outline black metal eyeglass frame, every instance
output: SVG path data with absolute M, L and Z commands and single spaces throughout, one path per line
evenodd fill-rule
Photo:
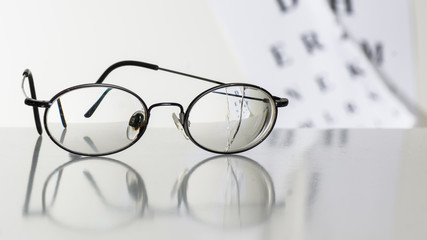
M 33 107 L 33 113 L 37 131 L 41 135 L 43 131 L 40 117 L 39 108 L 45 108 L 44 119 L 44 123 L 47 134 L 53 141 L 57 145 L 61 148 L 69 152 L 80 155 L 95 156 L 107 155 L 119 152 L 124 150 L 136 143 L 145 131 L 150 117 L 150 113 L 153 108 L 161 106 L 177 106 L 180 110 L 179 119 L 177 119 L 181 125 L 182 129 L 188 138 L 195 144 L 201 148 L 208 151 L 221 154 L 226 153 L 237 153 L 249 150 L 261 143 L 270 133 L 274 127 L 277 117 L 277 108 L 288 106 L 288 99 L 274 96 L 264 89 L 255 85 L 243 83 L 225 83 L 210 79 L 160 67 L 157 65 L 144 62 L 127 60 L 129 61 L 121 61 L 114 64 L 107 68 L 95 83 L 78 85 L 65 89 L 58 93 L 49 100 L 38 100 L 36 94 L 33 75 L 29 69 L 26 69 L 23 74 L 22 87 L 26 98 L 24 102 L 27 105 Z M 63 116 L 62 109 L 60 100 L 58 97 L 65 93 L 80 88 L 103 86 L 108 89 L 88 111 L 84 116 L 90 117 L 104 97 L 109 92 L 108 88 L 115 88 L 129 93 L 142 102 L 147 110 L 147 118 L 142 130 L 138 134 L 137 138 L 127 145 L 122 148 L 107 153 L 93 154 L 80 153 L 66 148 L 57 142 L 50 133 L 47 124 L 47 111 L 57 100 L 62 124 L 66 129 L 67 125 L 64 114 Z M 219 89 L 234 86 L 245 86 L 259 89 L 270 95 L 274 101 L 276 109 L 271 128 L 261 140 L 256 144 L 249 148 L 237 151 L 227 152 L 214 151 L 201 145 L 192 137 L 187 124 L 190 112 L 195 103 L 206 94 Z M 135 93 L 123 87 L 115 85 L 102 83 L 113 70 L 124 66 L 133 66 L 145 68 L 158 71 L 158 70 L 180 75 L 212 83 L 218 85 L 204 91 L 193 99 L 185 112 L 181 104 L 173 102 L 166 102 L 156 103 L 147 108 L 143 100 Z M 28 79 L 30 91 L 30 96 L 27 95 L 24 89 L 24 84 L 26 79 Z M 255 99 L 262 101 L 264 99 Z M 215 93 L 226 94 L 220 92 Z

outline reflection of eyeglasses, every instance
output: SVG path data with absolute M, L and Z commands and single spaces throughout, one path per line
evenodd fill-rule
M 97 156 L 110 154 L 121 151 L 132 145 L 142 136 L 146 129 L 152 108 L 163 106 L 179 106 L 180 112 L 178 117 L 174 112 L 173 119 L 176 125 L 190 140 L 203 149 L 216 153 L 237 153 L 251 149 L 263 141 L 273 129 L 277 116 L 277 108 L 287 106 L 288 99 L 273 96 L 265 90 L 255 85 L 240 83 L 223 83 L 213 80 L 167 69 L 148 63 L 133 61 L 124 61 L 114 64 L 106 69 L 96 83 L 80 85 L 68 88 L 60 92 L 47 101 L 37 100 L 32 73 L 25 69 L 22 85 L 23 89 L 26 78 L 29 82 L 31 97 L 26 96 L 25 104 L 33 107 L 35 120 L 38 132 L 42 133 L 41 123 L 38 108 L 46 108 L 44 119 L 45 128 L 50 138 L 60 147 L 70 152 L 83 155 Z M 136 66 L 156 70 L 160 70 L 212 83 L 218 85 L 199 94 L 189 105 L 185 113 L 182 104 L 171 102 L 156 103 L 148 107 L 140 97 L 133 92 L 120 86 L 102 83 L 109 73 L 122 66 Z
M 159 213 L 178 213 L 180 208 L 185 210 L 188 215 L 201 222 L 215 226 L 231 228 L 249 226 L 260 223 L 268 219 L 276 206 L 274 185 L 269 173 L 258 163 L 246 157 L 234 155 L 219 155 L 202 161 L 188 171 L 183 172 L 176 181 L 172 191 L 171 198 L 179 203 L 175 208 L 158 208 L 155 202 L 149 207 L 149 198 L 144 181 L 138 172 L 131 167 L 120 161 L 104 157 L 85 157 L 68 162 L 60 166 L 50 173 L 43 184 L 42 197 L 43 214 L 61 225 L 77 229 L 90 229 L 109 228 L 128 224 L 137 218 L 145 216 L 148 209 L 148 216 Z M 71 200 L 78 193 L 80 198 Z
M 143 178 L 134 168 L 119 160 L 105 157 L 84 157 L 72 154 L 70 160 L 59 166 L 48 175 L 43 184 L 41 202 L 42 212 L 38 212 L 30 207 L 31 198 L 36 177 L 36 169 L 39 164 L 39 155 L 42 143 L 42 136 L 39 136 L 34 148 L 23 210 L 24 216 L 43 215 L 47 217 L 60 225 L 74 229 L 94 230 L 112 228 L 126 225 L 145 215 L 147 209 L 149 217 L 159 213 L 178 213 L 180 209 L 184 208 L 188 215 L 199 221 L 213 225 L 230 228 L 248 226 L 261 223 L 269 218 L 276 207 L 284 207 L 283 202 L 276 203 L 273 180 L 266 169 L 256 161 L 246 157 L 228 154 L 211 157 L 200 161 L 194 166 L 182 172 L 176 180 L 171 193 L 172 200 L 177 202 L 176 208 L 159 208 L 154 204 L 149 208 L 147 190 Z

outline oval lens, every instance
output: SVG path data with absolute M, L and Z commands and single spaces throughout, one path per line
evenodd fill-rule
M 234 153 L 247 150 L 258 144 L 265 139 L 273 127 L 276 119 L 276 107 L 274 101 L 269 93 L 259 88 L 249 85 L 230 85 L 228 86 L 215 88 L 207 92 L 190 105 L 187 120 L 188 131 L 193 140 L 202 147 L 213 152 L 228 153 Z
M 47 131 L 53 140 L 62 147 L 73 152 L 85 155 L 103 155 L 119 151 L 131 145 L 144 131 L 147 120 L 147 110 L 145 104 L 135 95 L 120 88 L 109 85 L 92 85 L 78 87 L 68 91 L 65 91 L 54 99 L 51 107 L 47 110 L 45 118 Z

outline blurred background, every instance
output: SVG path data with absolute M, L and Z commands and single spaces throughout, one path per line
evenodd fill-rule
M 278 123 L 279 127 L 316 127 L 321 128 L 386 127 L 408 128 L 427 125 L 423 114 L 427 111 L 427 70 L 422 66 L 427 59 L 427 48 L 424 43 L 427 37 L 427 31 L 423 25 L 426 21 L 427 2 L 420 0 L 317 0 L 272 0 L 232 1 L 218 0 L 144 1 L 127 0 L 89 1 L 18 0 L 0 2 L 0 77 L 2 85 L 0 89 L 1 116 L 0 127 L 34 126 L 31 108 L 23 104 L 24 96 L 21 90 L 22 73 L 27 67 L 33 71 L 38 98 L 47 101 L 59 91 L 74 85 L 95 82 L 108 66 L 120 60 L 137 60 L 156 64 L 162 67 L 227 82 L 249 82 L 262 86 L 275 95 L 290 98 L 290 108 L 280 110 Z M 126 67 L 115 72 L 106 82 L 123 86 L 136 92 L 149 104 L 165 101 L 181 102 L 185 106 L 202 91 L 212 85 L 149 70 Z M 171 111 L 162 110 L 152 115 L 150 126 L 172 126 Z

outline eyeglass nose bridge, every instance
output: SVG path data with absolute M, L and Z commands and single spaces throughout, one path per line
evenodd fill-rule
M 162 103 L 158 103 L 154 104 L 149 107 L 148 112 L 150 114 L 152 109 L 156 107 L 167 106 L 174 106 L 179 107 L 180 110 L 179 117 L 174 113 L 172 114 L 172 118 L 177 128 L 183 135 L 185 139 L 189 140 L 189 138 L 183 126 L 184 124 L 184 109 L 182 105 L 178 103 L 172 102 L 164 102 Z
M 175 106 L 180 108 L 180 113 L 184 113 L 184 109 L 182 105 L 178 103 L 172 102 L 161 102 L 163 103 L 158 103 L 151 105 L 148 109 L 149 114 L 153 108 L 164 106 Z

